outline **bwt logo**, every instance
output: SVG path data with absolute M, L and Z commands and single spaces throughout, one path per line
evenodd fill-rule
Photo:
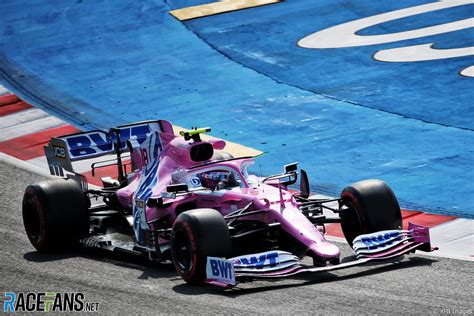
M 278 258 L 278 253 L 276 252 L 272 252 L 270 253 L 264 253 L 257 257 L 257 256 L 240 257 L 236 259 L 235 259 L 234 263 L 242 266 L 249 267 L 254 267 L 258 269 L 262 269 L 267 261 L 269 262 L 269 267 L 273 267 L 277 266 L 278 262 L 277 260 Z
M 232 263 L 226 261 L 220 260 L 210 259 L 209 261 L 211 269 L 212 275 L 215 277 L 219 277 L 227 279 L 232 279 L 233 277 L 233 268 Z
M 400 232 L 391 232 L 389 233 L 381 234 L 368 237 L 361 238 L 361 240 L 369 249 L 372 248 L 376 248 L 382 245 L 389 244 L 393 242 L 395 240 L 402 236 Z
M 92 132 L 73 135 L 66 138 L 70 153 L 72 158 L 92 156 L 98 154 L 109 152 L 113 149 L 113 143 L 116 139 L 115 133 L 106 133 L 102 131 L 92 131 Z M 130 139 L 132 136 L 136 136 L 139 144 L 144 142 L 148 133 L 151 131 L 147 124 L 145 125 L 141 125 L 121 128 L 120 131 L 121 148 L 126 148 L 126 141 Z

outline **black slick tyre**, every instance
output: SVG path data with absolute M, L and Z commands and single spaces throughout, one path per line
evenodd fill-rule
M 185 281 L 190 284 L 199 284 L 203 283 L 206 277 L 206 262 L 208 256 L 221 257 L 226 257 L 231 251 L 231 240 L 229 231 L 226 222 L 220 213 L 213 209 L 194 209 L 180 214 L 173 225 L 171 239 L 171 249 L 172 261 L 176 270 Z
M 56 251 L 72 245 L 81 238 L 87 235 L 89 231 L 88 200 L 77 182 L 71 179 L 55 179 L 36 183 L 28 186 L 25 191 L 22 206 L 23 223 L 28 237 L 31 243 L 38 251 L 45 252 Z
M 348 208 L 341 213 L 341 226 L 345 237 L 350 246 L 355 238 L 359 235 L 385 230 L 398 229 L 402 229 L 402 218 L 399 204 L 394 193 L 386 183 L 380 180 L 365 180 L 353 184 L 347 187 L 342 191 L 341 196 L 343 204 Z

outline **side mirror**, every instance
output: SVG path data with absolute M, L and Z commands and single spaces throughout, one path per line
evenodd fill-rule
M 304 198 L 308 198 L 310 195 L 310 189 L 308 177 L 307 172 L 303 169 L 301 169 L 300 172 L 301 177 L 300 182 L 300 197 Z
M 167 192 L 171 193 L 186 192 L 188 191 L 188 188 L 187 184 L 181 183 L 180 184 L 176 184 L 170 185 L 167 186 Z
M 298 162 L 296 162 L 294 163 L 288 164 L 284 166 L 285 173 L 288 173 L 296 171 L 298 167 L 297 168 Z
M 149 198 L 147 201 L 147 205 L 148 207 L 157 208 L 164 208 L 168 207 L 172 205 L 172 202 L 170 202 L 164 203 L 163 198 L 175 199 L 176 197 L 176 193 L 174 193 L 162 192 L 160 196 L 161 197 L 157 197 Z
M 149 207 L 158 208 L 163 206 L 163 198 L 159 197 L 160 198 L 149 198 L 147 202 L 147 206 Z

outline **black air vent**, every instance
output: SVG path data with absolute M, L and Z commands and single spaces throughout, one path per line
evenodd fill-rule
M 214 150 L 212 144 L 203 142 L 203 143 L 195 144 L 191 147 L 190 154 L 191 161 L 198 162 L 206 161 L 212 158 Z

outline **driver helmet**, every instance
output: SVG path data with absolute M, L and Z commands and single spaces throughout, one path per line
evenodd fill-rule
M 213 190 L 218 190 L 230 188 L 235 186 L 239 184 L 235 179 L 234 175 L 228 171 L 209 171 L 198 174 L 198 177 L 203 187 Z

